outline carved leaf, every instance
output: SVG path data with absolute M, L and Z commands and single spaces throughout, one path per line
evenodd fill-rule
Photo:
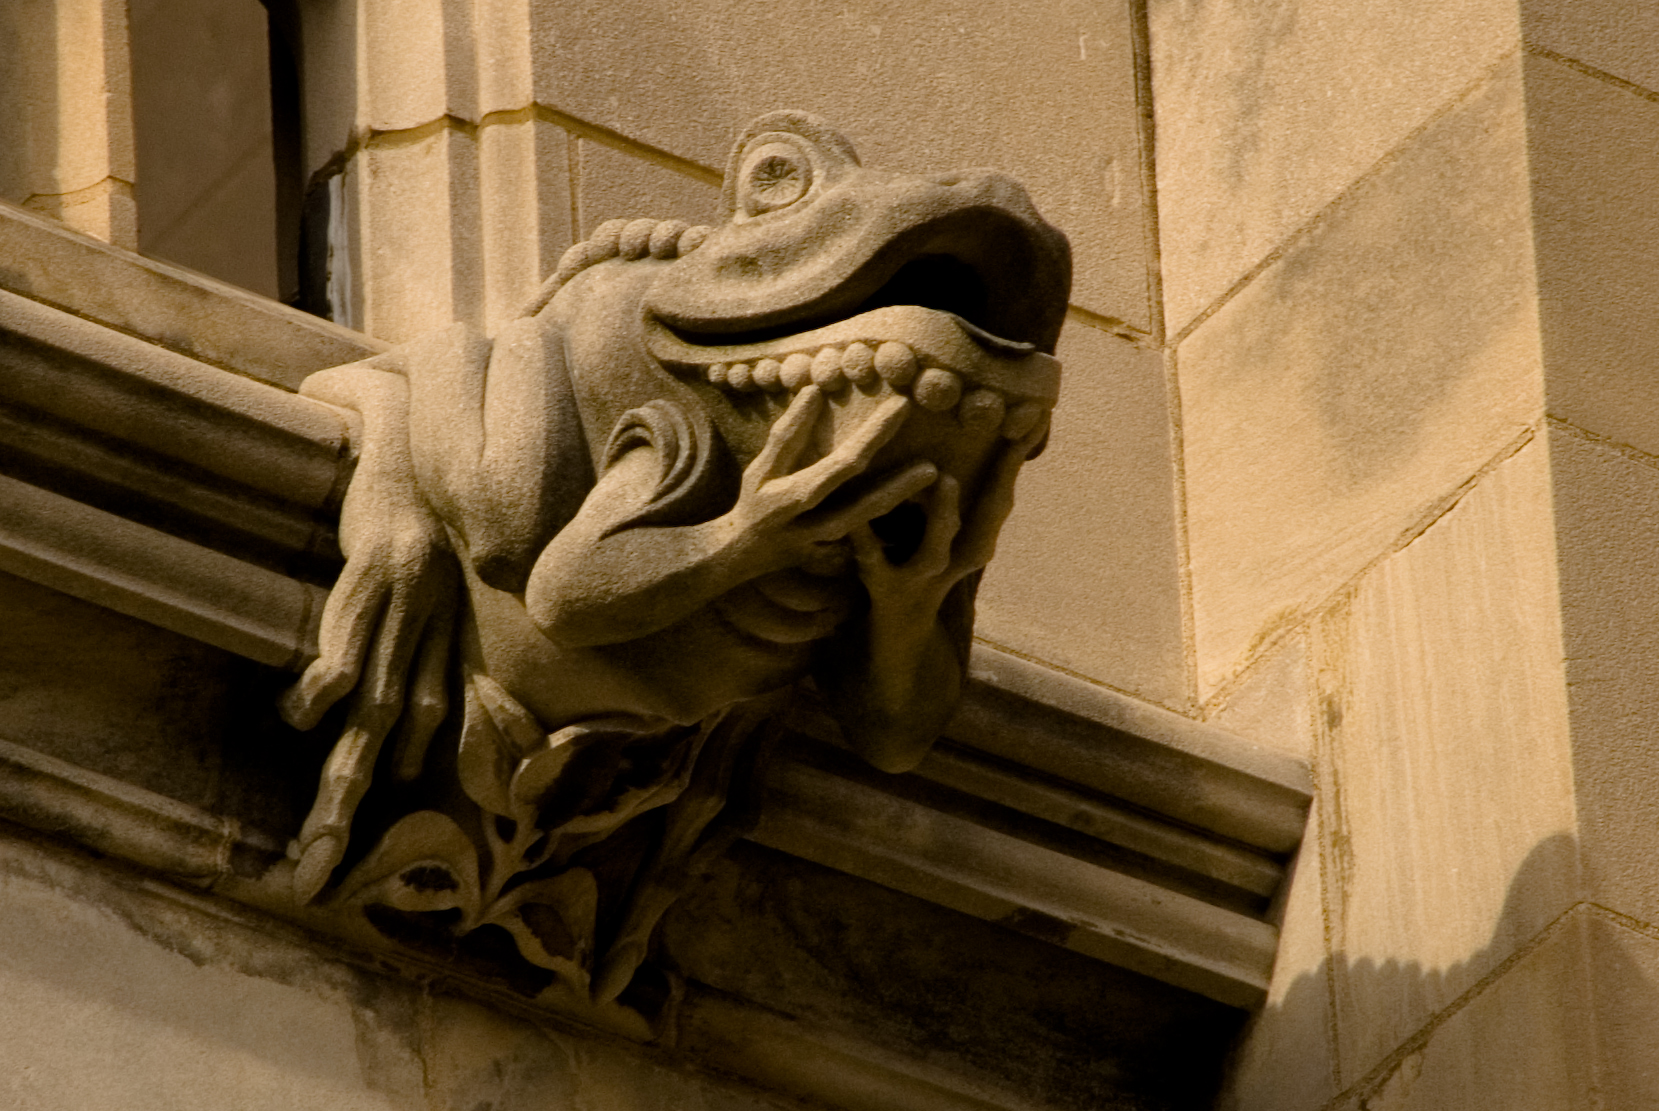
M 489 676 L 481 672 L 472 672 L 469 677 L 469 685 L 489 713 L 501 735 L 515 756 L 521 757 L 540 748 L 546 737 L 545 731 L 533 715 Z
M 608 799 L 561 824 L 558 832 L 567 835 L 600 833 L 615 829 L 639 813 L 673 802 L 684 790 L 691 776 L 697 755 L 708 735 L 705 729 L 694 737 L 685 738 L 662 758 L 662 764 L 647 776 L 636 775 L 643 770 L 637 765 L 627 770 L 637 774 L 616 776 Z
M 450 817 L 428 809 L 410 814 L 392 826 L 370 854 L 349 874 L 341 889 L 341 899 L 363 903 L 382 903 L 401 910 L 421 912 L 460 908 L 468 921 L 477 915 L 479 896 L 479 860 L 476 846 Z
M 558 787 L 573 758 L 592 745 L 608 743 L 619 746 L 645 732 L 658 728 L 655 724 L 628 715 L 618 715 L 581 722 L 568 726 L 545 738 L 545 744 L 521 761 L 511 783 L 511 796 L 517 805 L 534 808 Z M 586 769 L 589 774 L 600 769 Z
M 462 734 L 457 755 L 457 776 L 466 795 L 489 813 L 511 816 L 515 812 L 507 789 L 515 761 L 509 752 L 493 716 L 487 711 L 470 677 L 466 685 Z
M 591 958 L 598 903 L 598 888 L 591 871 L 575 867 L 555 877 L 523 883 L 492 904 L 483 921 L 501 926 L 511 933 L 522 955 L 530 962 L 569 977 L 585 987 L 588 963 Z

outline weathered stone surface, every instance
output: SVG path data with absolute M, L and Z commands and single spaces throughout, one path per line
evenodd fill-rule
M 588 236 L 603 222 L 614 219 L 679 219 L 693 225 L 713 225 L 721 221 L 719 186 L 693 179 L 671 169 L 590 140 L 574 140 L 578 150 L 578 209 L 581 235 Z
M 0 196 L 66 222 L 79 230 L 129 249 L 135 247 L 137 232 L 132 194 L 134 160 L 128 32 L 126 5 L 109 0 L 54 3 L 47 0 L 10 4 L 0 17 L 0 83 L 14 92 L 0 136 Z
M 569 135 L 555 125 L 535 118 L 520 122 L 495 124 L 480 129 L 477 139 L 481 201 L 481 231 L 485 292 L 484 325 L 492 329 L 506 324 L 556 267 L 560 256 L 573 242 L 573 210 L 568 156 L 573 143 Z
M 1576 72 L 1557 61 L 1528 55 L 1525 60 L 1529 171 L 1531 176 L 1540 327 L 1546 370 L 1547 405 L 1551 415 L 1650 453 L 1659 452 L 1659 389 L 1650 370 L 1659 356 L 1659 325 L 1651 308 L 1659 297 L 1659 280 L 1652 261 L 1659 253 L 1659 199 L 1649 185 L 1659 173 L 1659 104 L 1650 97 Z
M 1659 916 L 1659 876 L 1652 865 L 1659 848 L 1659 769 L 1651 724 L 1659 710 L 1659 655 L 1653 631 L 1659 627 L 1659 554 L 1645 538 L 1659 534 L 1659 461 L 1582 437 L 1570 428 L 1555 427 L 1550 432 L 1567 696 L 1572 727 L 1572 767 L 1588 892 L 1603 905 L 1649 922 Z
M 356 246 L 351 265 L 353 299 L 362 305 L 347 322 L 380 339 L 398 343 L 457 321 L 482 322 L 485 288 L 483 269 L 478 155 L 476 137 L 441 123 L 412 134 L 370 144 L 354 161 L 348 177 L 348 216 Z
M 477 108 L 482 121 L 492 113 L 521 111 L 537 101 L 538 81 L 545 81 L 552 71 L 549 36 L 537 26 L 538 6 L 534 0 L 475 0 L 471 3 L 478 74 Z
M 783 1099 L 748 1091 L 657 1062 L 614 1042 L 561 1035 L 469 1000 L 437 994 L 429 1002 L 423 1057 L 432 1106 L 467 1111 L 486 1106 L 495 1111 L 544 1111 L 549 1108 L 592 1108 L 604 1111 L 656 1111 L 669 1107 L 691 1111 L 765 1111 L 787 1105 Z
M 1511 65 L 1475 96 L 1423 133 L 1383 172 L 1360 187 L 1179 347 L 1177 354 L 1199 690 L 1201 700 L 1239 670 L 1253 650 L 1289 628 L 1420 523 L 1540 416 L 1541 396 L 1518 66 Z
M 1155 0 L 1148 6 L 1157 143 L 1157 174 L 1161 260 L 1168 329 L 1178 333 L 1299 229 L 1520 44 L 1514 5 L 1503 0 L 1418 0 L 1381 6 L 1358 0 L 1277 0 L 1262 3 Z
M 393 132 L 426 126 L 447 116 L 457 120 L 477 122 L 478 63 L 472 5 L 461 0 L 376 0 L 357 5 L 359 13 L 354 29 L 358 39 L 354 131 Z
M 1599 1009 L 1588 972 L 1585 916 L 1574 916 L 1427 1033 L 1427 1041 L 1410 1046 L 1375 1077 L 1366 1077 L 1364 1066 L 1343 1076 L 1346 1084 L 1367 1080 L 1337 1111 L 1365 1111 L 1371 1107 L 1405 1111 L 1459 1111 L 1501 1107 L 1518 1111 L 1585 1111 L 1604 1106 L 1641 1106 L 1598 1099 L 1597 1055 L 1591 1035 Z M 1377 970 L 1400 981 L 1435 977 L 1438 970 L 1408 962 Z
M 1523 33 L 1529 45 L 1548 49 L 1651 91 L 1659 91 L 1659 10 L 1642 0 L 1523 0 L 1520 6 Z
M 415 992 L 393 982 L 367 977 L 219 916 L 186 896 L 172 898 L 102 873 L 90 862 L 7 841 L 0 874 L 8 909 L 0 974 L 6 981 L 0 1037 L 5 1039 L 6 1078 L 26 1106 L 46 1108 L 214 1108 L 234 1092 L 240 1106 L 275 1109 L 318 1102 L 351 1108 L 402 1108 L 421 1097 L 419 1062 L 408 1041 L 415 1032 Z
M 1218 1076 L 1200 1062 L 1218 1062 L 1220 1049 L 1242 1020 L 1242 1013 L 988 923 L 973 920 L 858 879 L 746 844 L 736 847 L 708 882 L 669 913 L 662 942 L 678 968 L 703 984 L 776 1010 L 781 1022 L 879 1047 L 976 1088 L 992 1106 L 1093 1109 L 1108 1107 L 1197 1108 L 1207 1106 Z
M 1241 1031 L 1217 1106 L 1218 1111 L 1318 1111 L 1339 1091 L 1334 1035 L 1335 1024 L 1327 947 L 1323 849 L 1326 844 L 1317 809 L 1310 816 L 1307 835 L 1290 877 L 1280 925 L 1280 944 L 1266 1003 Z
M 8 635 L 0 642 L 0 737 L 199 806 L 213 803 L 220 740 L 231 716 L 229 681 L 239 665 L 231 656 L 193 640 L 7 575 L 0 578 L 0 608 Z
M 1038 463 L 1021 476 L 1018 504 L 999 542 L 998 559 L 986 575 L 978 601 L 978 630 L 988 640 L 1163 704 L 1180 706 L 1188 699 L 1168 389 L 1161 354 L 1074 321 L 1065 329 L 1058 352 L 1065 364 L 1064 403 L 1057 407 L 1049 446 Z
M 650 1061 L 624 1045 L 552 1032 L 480 1005 L 332 960 L 293 934 L 272 934 L 205 901 L 105 874 L 92 861 L 5 840 L 0 843 L 0 989 L 0 1102 L 41 1111 L 99 1111 L 114 1107 L 161 1111 L 218 1111 L 228 1105 L 255 1111 L 324 1107 L 353 1111 L 407 1111 L 488 1106 L 504 1111 L 573 1106 L 635 1111 L 677 1106 L 702 1111 L 755 1111 L 776 1105 L 766 1098 Z
M 363 5 L 355 4 L 313 4 L 306 7 L 299 65 L 304 74 L 303 98 L 304 126 L 302 170 L 307 181 L 350 147 L 355 133 L 360 93 L 358 87 L 359 50 L 357 41 Z
M 37 214 L 0 203 L 0 288 L 142 338 L 169 350 L 293 390 L 314 370 L 374 355 L 385 346 L 367 336 L 165 262 L 144 259 L 67 228 Z
M 274 696 L 288 680 L 285 673 L 255 666 L 196 640 L 8 575 L 0 579 L 0 612 L 10 633 L 0 655 L 4 678 L 0 686 L 0 738 L 84 768 L 284 837 L 297 830 L 311 799 L 316 765 L 323 754 L 319 739 L 300 736 L 281 723 L 274 711 Z
M 788 47 L 779 48 L 779 23 L 731 0 L 702 0 L 668 9 L 648 0 L 585 0 L 537 9 L 537 94 L 545 104 L 710 167 L 719 167 L 731 137 L 748 118 L 785 102 L 838 121 L 873 167 L 909 170 L 948 166 L 985 166 L 1015 174 L 1029 187 L 1043 213 L 1072 238 L 1080 263 L 1074 296 L 1090 308 L 1149 330 L 1152 313 L 1129 10 L 1060 0 L 988 10 L 971 0 L 856 12 L 830 0 L 793 4 L 788 13 Z
M 1583 915 L 1584 943 L 1588 950 L 1588 961 L 1576 971 L 1576 989 L 1583 991 L 1583 980 L 1589 980 L 1593 1009 L 1595 1081 L 1588 1089 L 1606 1107 L 1642 1107 L 1659 1102 L 1659 940 L 1651 924 L 1591 910 Z M 1584 1029 L 1567 1030 L 1570 1046 L 1580 1052 L 1587 1048 Z M 1585 1067 L 1580 1061 L 1567 1067 L 1567 1076 L 1581 1077 Z
M 1547 448 L 1536 441 L 1491 473 L 1419 538 L 1370 572 L 1347 601 L 1322 623 L 1317 649 L 1325 751 L 1320 799 L 1332 887 L 1329 893 L 1339 1044 L 1345 1084 L 1366 1071 L 1563 911 L 1578 895 L 1574 794 L 1584 788 L 1569 762 L 1560 616 L 1556 599 Z
M 1225 729 L 1256 742 L 1311 761 L 1314 748 L 1314 695 L 1309 642 L 1305 633 L 1290 637 L 1266 658 L 1257 662 L 1207 719 Z

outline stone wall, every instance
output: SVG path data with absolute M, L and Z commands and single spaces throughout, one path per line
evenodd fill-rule
M 1524 3 L 1211 5 L 1153 0 L 1149 7 L 1168 354 L 1177 370 L 1197 700 L 1206 714 L 1266 743 L 1293 739 L 1313 759 L 1319 798 L 1292 885 L 1270 1003 L 1244 1038 L 1223 1107 L 1246 1109 L 1644 1106 L 1653 1102 L 1651 846 L 1653 568 L 1647 555 L 1656 464 L 1648 434 L 1647 292 L 1659 198 L 1645 169 L 1656 131 L 1651 53 L 1659 22 L 1637 5 Z

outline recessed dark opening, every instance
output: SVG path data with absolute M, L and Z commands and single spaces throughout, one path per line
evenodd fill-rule
M 985 283 L 973 266 L 949 255 L 925 255 L 907 263 L 856 311 L 861 312 L 897 305 L 914 305 L 953 313 L 981 327 L 985 327 L 988 292 Z

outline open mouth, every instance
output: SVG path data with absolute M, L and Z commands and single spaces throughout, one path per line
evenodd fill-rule
M 1032 277 L 1041 270 L 1026 229 L 980 210 L 969 224 L 960 212 L 890 239 L 827 289 L 822 269 L 778 290 L 786 304 L 764 312 L 686 319 L 684 314 L 650 312 L 646 322 L 646 343 L 651 355 L 677 375 L 700 377 L 728 393 L 796 393 L 810 382 L 833 394 L 848 385 L 870 390 L 885 384 L 933 412 L 955 411 L 968 427 L 993 425 L 1020 411 L 1016 424 L 1027 423 L 1030 409 L 1052 407 L 1058 396 L 1060 364 L 1040 347 L 1052 345 L 1053 301 Z
M 730 337 L 740 342 L 695 343 L 656 320 L 647 325 L 646 344 L 653 357 L 677 374 L 701 377 L 729 393 L 795 393 L 812 383 L 832 394 L 850 385 L 867 390 L 886 385 L 913 398 L 922 408 L 938 412 L 955 410 L 966 427 L 997 427 L 1018 411 L 1023 424 L 1028 410 L 1052 407 L 1058 397 L 1060 363 L 1028 343 L 1000 338 L 951 312 L 911 303 L 876 308 L 810 331 L 768 338 Z

